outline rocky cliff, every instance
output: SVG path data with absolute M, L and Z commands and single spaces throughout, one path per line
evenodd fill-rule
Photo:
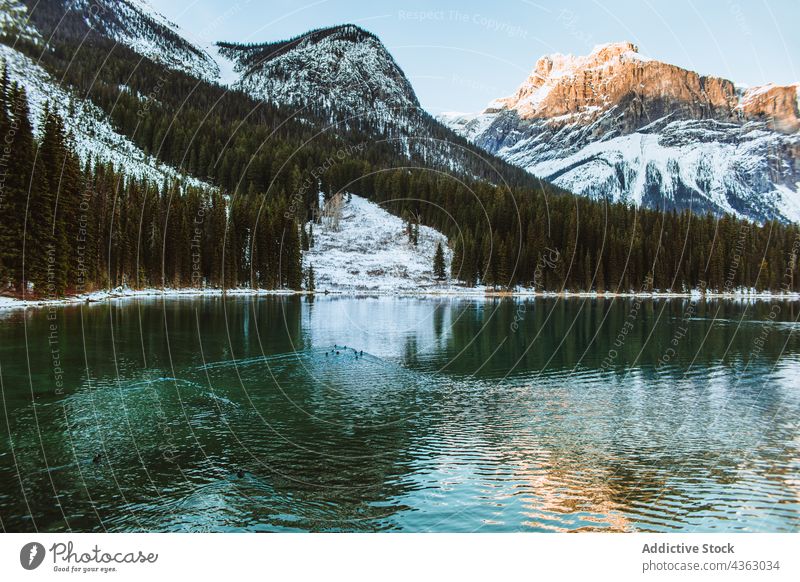
M 798 110 L 798 84 L 785 86 L 769 85 L 742 90 L 729 80 L 707 76 L 640 55 L 635 44 L 624 42 L 598 46 L 586 57 L 556 54 L 540 58 L 529 76 L 512 96 L 494 100 L 481 114 L 444 116 L 441 120 L 484 149 L 578 194 L 654 207 L 731 213 L 761 221 L 773 218 L 800 222 L 800 114 Z
M 797 85 L 756 87 L 740 93 L 732 82 L 718 77 L 702 76 L 695 72 L 639 55 L 637 46 L 628 42 L 599 45 L 588 56 L 552 55 L 541 57 L 529 77 L 512 96 L 496 100 L 489 105 L 485 113 L 514 110 L 522 120 L 547 119 L 556 127 L 579 121 L 587 125 L 614 108 L 619 131 L 632 131 L 668 114 L 674 119 L 713 119 L 726 122 L 763 121 L 775 120 L 777 130 L 796 131 L 798 127 Z

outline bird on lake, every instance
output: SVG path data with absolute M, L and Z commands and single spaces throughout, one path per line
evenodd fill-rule
M 98 464 L 101 462 L 102 454 L 100 453 L 96 453 L 92 459 L 92 463 L 94 464 Z
M 237 478 L 242 479 L 245 475 L 244 471 L 240 469 L 238 469 L 236 474 Z

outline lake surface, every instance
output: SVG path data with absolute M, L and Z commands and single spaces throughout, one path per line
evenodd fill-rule
M 240 297 L 130 300 L 88 305 L 0 312 L 0 372 L 3 412 L 0 416 L 0 525 L 7 531 L 751 531 L 800 531 L 800 345 L 797 303 L 612 299 L 486 299 Z

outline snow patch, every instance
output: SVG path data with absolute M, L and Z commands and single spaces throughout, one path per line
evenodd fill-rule
M 21 299 L 5 296 L 0 296 L 0 310 L 7 309 L 39 307 L 103 302 L 112 300 L 131 299 L 165 298 L 237 296 L 292 295 L 297 293 L 293 291 L 281 290 L 271 290 L 252 288 L 237 288 L 224 290 L 217 288 L 154 288 L 134 289 L 121 286 L 115 288 L 100 290 L 59 299 Z
M 206 52 L 213 58 L 216 63 L 218 70 L 218 77 L 216 82 L 223 86 L 232 86 L 240 79 L 240 75 L 236 70 L 237 65 L 233 60 L 222 54 L 215 42 L 204 46 Z
M 30 41 L 40 45 L 42 39 L 38 31 L 30 25 L 28 19 L 27 8 L 17 0 L 0 0 L 0 33 L 12 37 L 16 35 L 18 38 Z
M 437 118 L 441 123 L 467 139 L 472 140 L 486 131 L 491 125 L 497 117 L 497 113 L 476 113 L 478 114 L 466 113 L 442 112 Z
M 447 244 L 447 237 L 430 227 L 420 226 L 417 246 L 410 243 L 403 220 L 364 198 L 347 194 L 345 198 L 338 229 L 328 221 L 306 224 L 306 230 L 313 226 L 313 247 L 303 254 L 303 270 L 313 267 L 317 292 L 330 291 L 421 292 L 448 288 L 448 283 L 435 280 L 433 273 L 433 259 L 437 244 L 441 243 L 445 253 L 446 270 L 448 274 L 452 254 Z

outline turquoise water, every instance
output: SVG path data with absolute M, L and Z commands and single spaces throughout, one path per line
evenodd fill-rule
M 800 413 L 798 304 L 617 299 L 458 300 L 454 299 L 242 297 L 133 300 L 59 308 L 0 312 L 0 373 L 3 407 L 0 417 L 0 524 L 7 531 L 798 531 L 800 527 Z

